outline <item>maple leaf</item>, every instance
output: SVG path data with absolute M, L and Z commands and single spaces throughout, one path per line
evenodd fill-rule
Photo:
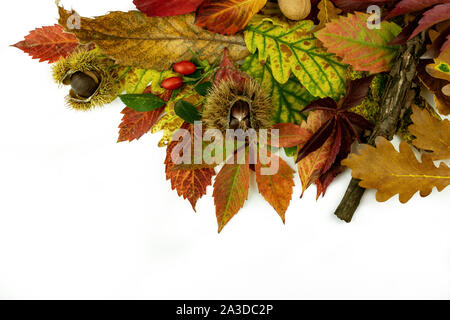
M 26 36 L 24 41 L 19 42 L 13 45 L 15 47 L 29 54 L 34 59 L 39 59 L 39 62 L 44 62 L 53 63 L 57 61 L 61 58 L 64 58 L 70 55 L 79 45 L 78 39 L 73 35 L 69 33 L 65 33 L 63 28 L 57 24 L 53 26 L 45 26 L 41 28 L 38 28 L 32 31 Z
M 342 11 L 334 6 L 331 0 L 321 0 L 318 4 L 317 6 L 319 10 L 317 17 L 318 18 L 320 22 L 317 26 L 315 30 L 317 31 L 325 27 L 326 23 L 330 23 L 332 19 L 337 19 Z
M 325 28 L 315 33 L 316 37 L 323 42 L 328 51 L 334 53 L 343 59 L 343 62 L 352 65 L 355 70 L 364 71 L 368 71 L 372 73 L 377 73 L 389 70 L 392 61 L 396 55 L 399 47 L 395 45 L 391 45 L 388 43 L 401 32 L 401 28 L 394 23 L 385 21 L 381 22 L 381 29 L 367 29 L 367 22 L 369 15 L 365 13 L 355 12 L 355 14 L 350 14 L 346 17 L 342 17 L 327 24 Z
M 410 36 L 409 39 L 411 39 L 421 32 L 438 23 L 444 21 L 450 20 L 450 3 L 443 4 L 437 5 L 431 9 L 425 12 L 419 22 L 417 27 Z
M 267 0 L 205 0 L 200 6 L 197 11 L 196 21 L 196 25 L 217 33 L 229 35 L 232 35 L 239 31 L 243 30 L 255 14 L 265 6 Z
M 184 14 L 194 12 L 204 0 L 140 0 L 133 0 L 133 2 L 140 11 L 151 17 L 154 16 L 162 17 L 167 16 L 183 15 Z
M 163 106 L 154 110 L 146 112 L 139 112 L 127 107 L 122 111 L 123 116 L 122 122 L 119 127 L 120 128 L 118 142 L 138 140 L 140 138 L 149 131 L 155 125 L 162 114 L 164 112 L 165 106 Z M 166 101 L 170 100 L 171 92 L 167 91 L 164 93 L 159 95 L 159 97 Z M 151 93 L 152 91 L 151 87 L 148 87 L 143 93 Z
M 212 63 L 220 56 L 224 48 L 229 48 L 230 59 L 237 60 L 243 59 L 248 55 L 248 51 L 241 36 L 225 36 L 209 32 L 194 25 L 194 14 L 189 14 L 181 16 L 163 17 L 148 17 L 143 13 L 135 11 L 128 12 L 113 12 L 93 19 L 87 18 L 81 18 L 81 29 L 67 30 L 74 33 L 81 42 L 94 42 L 102 53 L 116 60 L 118 64 L 146 69 L 168 70 L 173 63 L 185 60 L 191 60 L 194 56 L 194 52 L 199 52 L 199 58 L 207 60 Z M 59 22 L 62 26 L 73 13 L 59 6 Z
M 212 184 L 212 179 L 215 174 L 215 170 L 212 168 L 201 168 L 189 170 L 180 170 L 174 169 L 175 165 L 173 161 L 172 154 L 175 147 L 185 139 L 184 135 L 181 141 L 175 141 L 170 143 L 167 149 L 165 162 L 166 168 L 166 178 L 171 181 L 172 190 L 177 190 L 178 195 L 188 200 L 191 204 L 194 211 L 196 211 L 195 207 L 197 202 L 206 192 L 207 187 Z M 191 135 L 190 139 L 193 140 L 193 125 L 186 123 L 181 128 L 187 130 L 187 134 Z
M 416 137 L 412 142 L 416 147 L 425 150 L 432 151 L 430 157 L 434 160 L 442 160 L 450 158 L 450 121 L 446 119 L 444 120 L 439 120 L 431 116 L 428 111 L 419 109 L 418 107 L 413 107 L 413 113 L 411 117 L 413 124 L 409 127 L 409 131 Z
M 362 180 L 359 184 L 362 188 L 367 188 L 377 189 L 376 200 L 382 202 L 386 201 L 396 194 L 399 194 L 399 199 L 401 203 L 407 203 L 418 190 L 422 197 L 429 195 L 434 187 L 441 191 L 450 184 L 450 168 L 443 163 L 439 167 L 435 167 L 431 158 L 429 155 L 423 155 L 421 162 L 418 162 L 410 146 L 405 142 L 401 142 L 398 153 L 389 141 L 382 137 L 376 138 L 376 148 L 368 145 L 362 145 L 359 150 L 359 155 L 351 154 L 349 158 L 343 161 L 342 164 L 352 169 L 352 177 Z
M 273 175 L 261 175 L 261 168 L 267 166 L 261 163 L 259 158 L 255 166 L 256 180 L 258 187 L 258 189 L 261 194 L 266 200 L 278 213 L 284 224 L 285 220 L 285 214 L 289 206 L 292 197 L 293 189 L 295 184 L 293 180 L 294 171 L 284 160 L 277 156 L 277 160 L 271 159 L 279 162 L 279 169 L 277 173 Z
M 249 168 L 248 153 L 245 151 L 246 157 L 244 164 L 225 164 L 220 171 L 215 179 L 213 196 L 216 208 L 216 212 L 219 234 L 224 227 L 243 206 L 248 197 L 249 183 Z

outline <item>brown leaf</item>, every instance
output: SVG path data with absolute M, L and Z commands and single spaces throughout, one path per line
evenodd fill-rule
M 30 34 L 26 36 L 24 41 L 19 42 L 13 45 L 15 47 L 22 50 L 30 55 L 34 59 L 39 59 L 39 62 L 49 61 L 47 62 L 52 63 L 57 62 L 60 58 L 64 58 L 71 54 L 79 45 L 78 39 L 74 35 L 64 32 L 64 29 L 58 25 L 53 26 L 45 26 L 41 28 L 38 28 L 30 32 Z
M 172 158 L 172 151 L 178 144 L 183 142 L 175 141 L 170 143 L 167 149 L 165 164 L 166 166 L 166 178 L 171 181 L 172 190 L 176 189 L 179 196 L 182 197 L 190 202 L 194 211 L 197 202 L 206 192 L 207 187 L 212 184 L 212 178 L 215 174 L 215 170 L 212 168 L 204 168 L 192 170 L 173 170 L 175 165 Z M 193 126 L 189 124 L 184 124 L 181 128 L 188 130 L 191 134 L 191 139 L 193 134 Z
M 337 19 L 342 11 L 334 6 L 331 0 L 321 0 L 318 4 L 317 6 L 319 10 L 317 16 L 320 22 L 316 28 L 315 27 L 315 31 L 317 31 L 325 27 L 326 23 L 330 23 L 332 19 Z
M 429 155 L 422 156 L 422 162 L 418 162 L 410 146 L 405 142 L 400 143 L 400 152 L 397 152 L 389 141 L 382 137 L 376 138 L 376 148 L 368 145 L 363 145 L 359 151 L 359 155 L 351 154 L 349 158 L 345 159 L 342 164 L 352 169 L 352 177 L 362 180 L 359 185 L 364 188 L 368 188 L 377 189 L 376 200 L 382 202 L 386 201 L 398 193 L 400 202 L 405 203 L 419 190 L 422 197 L 429 195 L 434 187 L 441 191 L 450 184 L 450 168 L 443 163 L 437 168 Z
M 193 58 L 192 52 L 198 52 L 200 59 L 205 59 L 212 63 L 222 54 L 224 48 L 228 48 L 232 60 L 240 60 L 249 54 L 242 36 L 235 36 L 229 37 L 209 32 L 194 25 L 194 14 L 189 14 L 181 16 L 162 17 L 148 17 L 143 13 L 135 11 L 128 12 L 113 12 L 93 19 L 87 18 L 81 18 L 81 28 L 71 30 L 81 42 L 95 42 L 103 53 L 116 60 L 119 64 L 147 69 L 168 70 L 173 63 Z M 64 26 L 67 20 L 73 13 L 59 7 L 59 23 Z
M 292 198 L 293 188 L 295 184 L 293 180 L 294 171 L 284 160 L 277 156 L 276 156 L 279 163 L 279 169 L 277 173 L 273 175 L 262 175 L 261 172 L 262 167 L 267 166 L 260 163 L 259 158 L 255 167 L 256 179 L 259 191 L 266 200 L 277 212 L 280 216 L 284 224 L 285 221 L 285 214 Z
M 416 105 L 413 109 L 413 114 L 411 118 L 414 124 L 409 127 L 409 131 L 417 138 L 412 143 L 417 147 L 424 150 L 433 151 L 433 153 L 429 156 L 434 160 L 442 160 L 450 158 L 450 120 L 439 120 L 431 116 L 428 111 L 419 109 Z
M 249 168 L 248 155 L 247 153 L 245 164 L 225 164 L 217 176 L 214 185 L 214 190 L 213 195 L 216 208 L 216 213 L 218 224 L 218 229 L 220 233 L 224 227 L 231 219 L 243 206 L 248 197 L 249 183 Z
M 425 68 L 427 64 L 433 61 L 431 60 L 420 60 L 420 61 L 417 67 L 417 71 L 418 79 L 422 82 L 424 86 L 434 94 L 434 98 L 436 106 L 436 108 L 441 114 L 446 115 L 450 115 L 450 96 L 445 95 L 442 90 L 445 86 L 449 84 L 449 82 L 445 80 L 441 79 L 434 78 L 426 72 Z
M 304 128 L 296 125 L 292 123 L 281 123 L 274 125 L 271 129 L 279 130 L 278 135 L 279 139 L 277 144 L 271 146 L 281 148 L 287 147 L 286 148 L 294 147 L 299 145 L 303 145 L 305 143 L 311 138 L 312 134 L 311 132 Z M 271 143 L 271 139 L 269 139 L 267 143 Z

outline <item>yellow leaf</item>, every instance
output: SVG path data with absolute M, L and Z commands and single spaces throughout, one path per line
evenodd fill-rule
M 93 19 L 87 18 L 81 18 L 80 29 L 65 30 L 75 34 L 80 41 L 84 43 L 94 42 L 104 54 L 116 60 L 118 64 L 147 69 L 168 70 L 173 63 L 183 60 L 190 60 L 193 56 L 191 50 L 198 53 L 201 59 L 205 59 L 212 63 L 223 53 L 224 48 L 228 48 L 230 58 L 234 60 L 243 59 L 248 55 L 248 51 L 241 36 L 225 36 L 209 32 L 194 25 L 194 14 L 168 17 L 148 17 L 143 13 L 135 11 L 129 12 L 113 12 Z M 59 24 L 66 27 L 68 20 L 74 12 L 67 11 L 59 6 Z
M 397 152 L 389 141 L 382 137 L 376 138 L 376 148 L 368 145 L 362 145 L 359 151 L 359 155 L 355 154 L 351 154 L 349 158 L 345 159 L 342 164 L 352 169 L 352 177 L 362 180 L 359 185 L 364 188 L 368 188 L 377 189 L 376 199 L 381 202 L 386 201 L 398 193 L 400 202 L 405 203 L 419 190 L 422 197 L 429 195 L 434 187 L 441 191 L 450 184 L 450 168 L 443 163 L 439 167 L 435 167 L 431 158 L 429 155 L 424 155 L 421 162 L 418 162 L 410 146 L 405 142 L 400 143 L 400 152 Z
M 339 14 L 343 11 L 338 8 L 336 8 L 333 4 L 331 0 L 321 0 L 317 6 L 319 10 L 319 12 L 317 16 L 320 22 L 316 28 L 315 31 L 317 31 L 325 27 L 325 24 L 329 22 L 333 19 L 337 19 Z

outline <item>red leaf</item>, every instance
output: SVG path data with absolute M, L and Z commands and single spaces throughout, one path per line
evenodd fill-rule
M 382 4 L 392 2 L 392 0 L 332 0 L 332 1 L 335 5 L 336 6 L 346 12 L 357 11 L 363 11 L 365 12 L 369 5 Z
M 215 170 L 211 168 L 204 168 L 188 170 L 181 169 L 179 170 L 173 170 L 175 165 L 172 160 L 172 152 L 179 142 L 178 140 L 170 143 L 167 149 L 165 164 L 166 166 L 166 178 L 171 181 L 172 190 L 177 190 L 178 195 L 188 200 L 191 204 L 195 212 L 196 201 L 206 194 L 207 187 L 212 184 L 212 178 L 215 174 Z M 182 129 L 189 130 L 192 138 L 193 132 L 193 125 L 185 123 L 182 127 Z
M 79 43 L 76 37 L 72 34 L 63 32 L 64 28 L 59 25 L 55 25 L 53 26 L 45 26 L 41 28 L 38 28 L 32 31 L 26 36 L 24 41 L 19 42 L 13 45 L 15 47 L 22 50 L 30 55 L 34 59 L 38 59 L 42 62 L 47 61 L 52 64 L 61 58 L 65 58 L 69 55 L 78 47 Z
M 279 141 L 278 145 L 271 145 L 274 147 L 279 147 L 277 148 L 286 147 L 294 147 L 307 142 L 311 137 L 311 133 L 307 130 L 301 127 L 291 123 L 280 123 L 275 125 L 270 129 L 275 129 L 279 130 Z M 270 138 L 268 142 L 270 144 Z
M 354 80 L 349 82 L 347 88 L 347 94 L 344 100 L 340 109 L 343 110 L 347 110 L 357 106 L 361 104 L 367 95 L 374 76 L 371 76 Z
M 388 19 L 401 15 L 422 10 L 437 4 L 450 2 L 450 0 L 402 0 L 397 3 L 395 7 L 386 17 L 386 19 Z
M 437 5 L 436 6 L 424 13 L 424 14 L 417 27 L 409 38 L 410 39 L 414 37 L 421 32 L 438 23 L 443 21 L 450 20 L 450 3 L 445 4 Z
M 165 106 L 156 109 L 151 111 L 145 112 L 139 112 L 127 107 L 122 111 L 123 116 L 122 122 L 119 126 L 120 129 L 119 134 L 118 142 L 138 140 L 140 138 L 149 131 L 156 123 L 159 119 L 162 113 L 164 112 Z M 171 96 L 171 91 L 166 91 L 162 94 L 158 96 L 167 102 Z M 151 87 L 148 87 L 143 93 L 151 93 Z
M 134 0 L 133 2 L 140 11 L 144 13 L 148 16 L 157 16 L 161 17 L 166 16 L 172 16 L 185 14 L 196 11 L 197 9 L 204 0 Z
M 197 10 L 196 25 L 217 33 L 228 35 L 232 35 L 239 31 L 243 30 L 253 16 L 265 6 L 267 0 L 205 0 Z
M 239 71 L 230 59 L 228 53 L 228 51 L 225 47 L 224 52 L 224 56 L 222 61 L 215 76 L 214 81 L 215 84 L 219 84 L 221 81 L 225 81 L 228 80 L 233 81 L 237 83 L 241 83 L 245 81 L 246 77 L 241 71 Z

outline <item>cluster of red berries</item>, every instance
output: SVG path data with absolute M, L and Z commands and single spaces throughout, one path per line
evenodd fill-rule
M 183 62 L 176 63 L 173 68 L 174 71 L 182 75 L 190 75 L 196 72 L 197 68 L 194 63 L 193 63 L 189 61 L 181 61 Z M 161 87 L 167 90 L 175 90 L 180 89 L 183 84 L 183 79 L 179 77 L 173 77 L 166 79 L 161 83 Z

